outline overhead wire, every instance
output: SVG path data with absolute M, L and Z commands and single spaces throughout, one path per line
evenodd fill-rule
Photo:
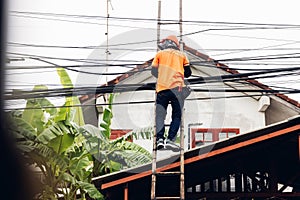
M 78 62 L 93 62 L 97 61 L 98 62 L 93 64 L 87 65 L 62 65 L 61 67 L 71 68 L 82 67 L 118 67 L 135 68 L 135 65 L 141 65 L 146 64 L 144 60 L 128 60 L 114 59 L 109 61 L 114 62 L 119 62 L 123 64 L 110 64 L 104 63 L 104 59 L 76 59 L 57 57 L 28 54 L 9 52 L 6 52 L 12 55 L 25 56 L 21 58 L 37 59 L 41 59 L 64 60 Z M 258 56 L 239 57 L 223 59 L 217 59 L 213 61 L 216 62 L 228 63 L 232 64 L 236 62 L 240 62 L 237 64 L 242 64 L 241 62 L 255 61 L 270 60 L 279 60 L 292 59 L 290 58 L 296 59 L 300 59 L 300 53 L 295 52 L 297 53 L 274 54 Z M 22 66 L 15 67 L 11 66 L 13 67 L 8 67 L 8 69 L 26 69 L 35 68 L 34 66 L 30 67 Z M 281 63 L 251 63 L 249 64 L 266 65 L 284 65 Z M 210 63 L 206 61 L 201 60 L 197 61 L 198 62 L 193 61 L 194 64 L 200 64 L 204 66 L 208 63 Z M 51 66 L 42 66 L 42 68 L 51 68 Z M 241 70 L 245 70 L 247 69 L 239 68 Z M 298 66 L 298 63 L 293 64 Z M 131 63 L 125 63 L 129 61 Z M 231 69 L 237 69 L 236 67 Z M 290 62 L 286 64 L 291 64 Z
M 13 46 L 28 47 L 45 48 L 54 48 L 71 49 L 84 49 L 91 50 L 101 49 L 105 50 L 107 48 L 105 47 L 100 45 L 96 46 L 66 46 L 54 45 L 36 44 L 30 44 L 14 42 L 7 42 L 7 44 Z M 128 48 L 110 48 L 110 50 L 119 51 L 144 51 L 156 51 L 156 48 L 140 48 L 136 49 Z
M 116 61 L 125 63 L 126 64 L 109 64 L 107 65 L 104 61 L 106 60 L 104 59 L 94 59 L 90 58 L 84 59 L 67 58 L 59 57 L 47 56 L 21 53 L 9 52 L 5 52 L 8 54 L 12 55 L 23 56 L 24 58 L 35 59 L 43 59 L 58 60 L 67 61 L 84 63 L 95 64 L 102 64 L 103 67 L 107 67 L 107 66 L 111 65 L 114 66 L 118 65 L 123 66 L 132 65 L 136 65 L 141 64 L 145 62 L 145 60 L 137 61 L 139 60 L 132 61 L 134 60 L 120 60 L 122 59 L 114 60 L 107 60 L 111 62 L 116 62 Z M 127 64 L 127 63 L 124 62 L 131 62 L 132 63 Z M 136 63 L 133 63 L 134 62 Z
M 105 23 L 94 22 L 86 21 L 78 21 L 62 19 L 55 18 L 39 17 L 25 15 L 15 14 L 10 14 L 11 16 L 18 17 L 34 19 L 44 20 L 48 20 L 64 22 L 78 23 L 82 24 L 95 25 L 107 26 L 106 25 Z M 110 26 L 112 26 L 120 28 L 120 27 L 125 28 L 134 28 L 132 29 L 140 28 L 144 28 L 141 26 L 132 26 L 120 24 L 110 24 Z
M 110 93 L 117 92 L 139 91 L 142 90 L 155 90 L 155 83 L 147 83 L 145 84 L 121 84 L 109 86 L 93 87 L 65 88 L 49 90 L 24 91 L 20 91 L 17 93 L 11 92 L 13 93 L 5 93 L 5 99 L 21 99 L 46 97 L 65 96 L 76 96 L 90 94 Z M 290 75 L 296 72 L 298 75 L 299 73 L 300 67 L 296 68 L 276 69 L 267 71 L 251 72 L 249 73 L 235 74 L 216 76 L 205 77 L 193 78 L 187 80 L 191 85 L 198 84 L 222 82 L 229 82 L 237 80 L 249 80 L 253 79 L 277 77 L 279 76 Z M 285 71 L 287 74 L 273 74 L 276 73 L 280 73 Z M 211 89 L 208 91 L 213 91 L 217 92 L 218 90 Z M 268 76 L 260 76 L 264 74 L 268 74 Z M 241 92 L 240 90 L 236 90 L 236 92 Z M 290 91 L 288 92 L 294 93 L 294 91 Z M 280 92 L 279 90 L 277 91 L 273 90 L 276 92 Z M 259 91 L 267 92 L 263 90 Z
M 237 25 L 258 26 L 287 26 L 300 27 L 300 25 L 298 24 L 286 24 L 266 23 L 255 23 L 235 22 L 214 21 L 189 20 L 182 20 L 183 23 L 190 23 L 211 24 L 222 24 Z M 66 17 L 76 18 L 93 19 L 107 19 L 107 16 L 86 15 L 75 15 L 69 14 L 53 13 L 37 12 L 33 12 L 15 11 L 13 10 L 9 13 L 20 14 L 43 15 L 45 16 Z M 150 22 L 157 22 L 157 18 L 147 18 L 127 17 L 119 17 L 109 16 L 110 20 L 116 19 L 117 20 L 137 21 Z M 178 22 L 178 20 L 168 19 L 162 19 L 159 21 L 166 22 Z
M 285 29 L 296 28 L 300 28 L 300 25 L 290 24 L 270 24 L 250 23 L 245 23 L 225 22 L 220 22 L 190 21 L 181 21 L 184 23 L 190 22 L 197 23 L 203 23 L 210 24 L 208 23 L 220 24 L 224 24 L 224 25 L 228 24 L 232 25 L 233 24 L 237 25 L 252 26 L 258 26 L 256 27 L 239 27 L 221 28 L 223 29 L 215 28 L 211 28 L 192 32 L 181 35 L 183 36 L 187 36 L 196 34 L 209 31 L 218 31 L 223 30 L 221 31 L 230 30 L 240 30 L 261 29 Z M 101 16 L 95 17 L 97 16 L 88 16 L 68 15 L 63 14 L 45 13 L 29 12 L 11 11 L 11 13 L 20 14 L 20 13 L 25 14 L 25 13 L 30 14 L 43 15 L 50 16 L 48 15 L 54 16 L 73 17 L 71 18 L 76 17 L 76 18 L 81 17 L 91 19 L 97 18 L 100 19 L 107 19 L 107 17 Z M 132 18 L 113 17 L 109 17 L 111 21 L 111 19 L 119 19 L 126 20 L 141 21 L 145 20 L 146 21 L 157 21 L 157 19 L 152 19 Z M 145 43 L 152 42 L 154 41 L 144 41 L 139 43 Z M 177 20 L 160 20 L 163 21 L 169 21 L 173 22 Z M 126 43 L 126 45 L 127 45 L 131 43 Z M 119 45 L 123 45 L 125 44 L 121 44 Z
M 246 23 L 215 22 L 193 21 L 182 21 L 188 23 L 203 23 L 208 24 L 212 23 L 217 24 L 229 25 L 260 26 L 275 26 L 273 27 L 233 27 L 220 29 L 214 28 L 206 29 L 193 32 L 185 34 L 185 36 L 196 34 L 202 32 L 212 31 L 219 30 L 250 30 L 259 28 L 260 29 L 282 29 L 299 28 L 299 25 L 285 24 L 268 24 Z M 245 62 L 261 60 L 269 60 L 288 59 L 295 58 L 295 59 L 299 58 L 298 53 L 289 53 L 291 54 L 274 55 L 257 56 L 226 59 L 215 60 L 218 62 L 228 62 L 232 64 L 236 62 L 241 62 L 241 61 Z M 295 72 L 287 72 L 287 70 L 285 74 L 271 75 L 266 76 L 266 75 L 262 76 L 262 74 L 252 74 L 250 78 L 248 77 L 234 77 L 228 78 L 224 81 L 235 81 L 239 79 L 242 80 L 247 80 L 257 78 L 272 78 L 272 77 L 292 75 L 298 74 Z M 93 60 L 69 59 L 71 60 L 66 59 L 66 60 L 76 62 L 82 62 L 98 64 L 98 60 Z M 129 43 L 113 44 L 118 47 L 124 45 L 137 44 L 141 44 L 156 41 L 155 40 L 148 41 L 134 42 Z M 149 21 L 141 18 L 121 18 L 115 17 L 115 19 L 120 20 L 129 20 L 140 21 L 144 20 Z M 286 92 L 295 92 L 294 90 L 289 91 L 277 90 L 277 92 L 285 93 Z M 67 94 L 68 91 L 60 91 L 63 93 L 57 93 L 56 95 L 62 95 Z M 85 88 L 81 88 L 83 89 L 71 93 L 75 94 L 80 94 L 77 92 L 81 92 Z M 193 84 L 202 82 L 200 80 L 196 81 L 196 79 L 193 79 L 194 83 Z M 56 58 L 43 57 L 39 57 L 45 59 L 54 59 Z M 79 70 L 75 72 L 86 73 L 85 71 Z M 138 88 L 143 86 L 134 85 L 133 87 Z M 173 20 L 164 20 L 164 22 L 169 22 Z M 65 68 L 70 70 L 71 66 Z M 93 73 L 96 75 L 100 75 L 100 73 Z M 122 88 L 128 90 L 133 88 Z M 71 16 L 76 18 L 81 16 Z M 114 17 L 110 17 L 110 19 L 114 19 Z M 51 13 L 46 14 L 51 16 Z M 102 18 L 106 20 L 106 17 Z M 153 21 L 157 21 L 154 18 Z M 107 88 L 108 91 L 111 88 Z M 268 72 L 271 73 L 276 73 L 274 72 Z M 51 94 L 55 95 L 54 92 Z M 89 15 L 85 17 L 90 17 Z M 30 13 L 33 14 L 35 13 Z M 151 21 L 153 20 L 148 20 Z M 58 59 L 59 60 L 62 58 Z M 111 60 L 114 61 L 116 60 Z M 143 62 L 145 61 L 140 61 Z M 75 70 L 77 69 L 72 69 Z M 262 71 L 264 70 L 259 70 Z M 116 75 L 118 74 L 113 74 Z
M 33 110 L 40 109 L 59 108 L 78 107 L 83 107 L 81 108 L 87 107 L 94 106 L 92 107 L 99 106 L 104 106 L 111 105 L 115 106 L 122 105 L 128 105 L 143 104 L 147 104 L 151 103 L 152 104 L 156 101 L 152 100 L 149 100 L 145 101 L 130 101 L 120 102 L 104 103 L 100 103 L 90 104 L 92 103 L 86 104 L 70 105 L 66 105 L 58 106 L 60 105 L 50 106 L 41 106 L 40 108 L 32 107 L 21 107 L 5 108 L 3 109 L 7 111 L 12 110 Z M 227 98 L 225 99 L 240 98 L 247 98 L 265 96 L 272 96 L 278 94 L 276 93 L 260 93 L 258 94 L 253 94 L 233 95 L 219 96 L 199 97 L 194 97 L 186 99 L 186 101 L 196 101 L 213 100 L 222 99 Z M 286 92 L 282 92 L 279 94 L 290 94 L 290 92 L 285 90 L 282 90 Z M 293 90 L 293 94 L 299 94 L 300 92 L 299 90 Z M 211 92 L 213 91 L 208 91 Z

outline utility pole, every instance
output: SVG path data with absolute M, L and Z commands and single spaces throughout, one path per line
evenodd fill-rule
M 106 52 L 105 50 L 106 56 L 106 63 L 107 65 L 106 70 L 107 73 L 108 69 L 108 65 L 109 55 L 111 54 L 109 50 L 109 16 L 110 18 L 109 11 L 109 3 L 113 11 L 113 7 L 111 1 L 112 0 L 107 0 L 106 5 L 107 16 L 106 21 L 106 34 L 105 32 L 106 38 Z M 107 86 L 107 81 L 108 81 L 106 76 L 106 84 Z
M 160 42 L 160 32 L 161 18 L 161 0 L 158 0 L 158 11 L 157 26 L 157 51 L 159 50 L 158 46 Z
M 111 2 L 111 0 L 107 0 L 106 3 L 106 10 L 107 14 L 106 23 L 106 34 L 105 32 L 106 38 L 106 52 L 105 50 L 106 56 L 106 64 L 105 73 L 109 72 L 108 71 L 109 61 L 109 55 L 111 54 L 109 50 L 109 16 L 110 18 L 109 13 L 109 3 L 112 9 L 113 9 Z M 106 74 L 105 76 L 105 84 L 107 87 L 108 83 L 108 78 Z M 104 101 L 106 102 L 108 98 L 106 93 L 106 95 L 104 95 Z
M 179 42 L 180 46 L 180 50 L 183 51 L 183 47 L 182 32 L 183 32 L 182 25 L 182 0 L 179 0 L 179 22 L 180 36 Z
M 156 200 L 156 183 L 157 179 L 156 175 L 157 171 L 156 172 L 157 164 L 157 154 L 156 147 L 157 149 L 156 142 L 156 123 L 154 119 L 154 122 L 153 144 L 152 159 L 152 167 L 151 186 L 151 200 Z M 160 32 L 161 8 L 161 0 L 158 0 L 158 10 L 157 29 L 157 51 L 159 51 L 158 44 L 159 46 L 160 40 Z M 155 112 L 154 114 L 156 117 L 156 104 L 155 102 L 154 108 Z M 156 103 L 156 98 L 155 101 Z
M 106 52 L 105 50 L 106 56 L 106 66 L 107 64 L 105 71 L 106 73 L 108 70 L 108 66 L 109 50 L 109 37 L 108 33 L 109 29 L 109 0 L 107 0 L 106 5 L 107 16 L 106 21 L 106 34 L 105 32 L 106 38 Z M 105 80 L 106 85 L 108 84 L 108 80 L 107 75 L 105 75 L 106 81 Z

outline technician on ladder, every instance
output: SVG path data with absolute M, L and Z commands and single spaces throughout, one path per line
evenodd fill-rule
M 151 71 L 152 75 L 157 78 L 156 89 L 156 114 L 155 118 L 156 128 L 156 148 L 157 150 L 168 147 L 173 148 L 179 148 L 175 143 L 177 133 L 181 124 L 182 111 L 184 104 L 185 98 L 187 97 L 185 92 L 183 92 L 183 88 L 185 88 L 184 77 L 188 78 L 191 74 L 191 71 L 189 61 L 187 57 L 179 48 L 179 43 L 177 38 L 175 35 L 171 35 L 164 39 L 163 39 L 159 45 L 160 51 L 156 55 L 152 63 L 152 67 Z M 164 135 L 165 131 L 165 120 L 167 112 L 167 107 L 170 102 L 172 109 L 172 117 L 171 123 L 169 129 L 167 139 Z

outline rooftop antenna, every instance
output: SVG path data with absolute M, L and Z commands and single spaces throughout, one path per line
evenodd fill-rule
M 106 64 L 107 66 L 105 71 L 108 72 L 108 63 L 109 55 L 111 54 L 109 50 L 109 33 L 108 35 L 109 31 L 109 5 L 110 5 L 113 11 L 113 7 L 111 1 L 112 0 L 107 0 L 106 5 L 107 16 L 106 21 L 106 34 L 105 32 L 106 38 L 106 52 L 105 50 L 106 56 Z M 108 83 L 108 79 L 106 75 L 106 86 Z
M 158 11 L 157 26 L 157 51 L 159 50 L 158 46 L 160 42 L 160 32 L 161 18 L 161 0 L 158 0 Z
M 182 0 L 179 0 L 179 22 L 180 36 L 179 43 L 181 52 L 182 50 L 183 52 L 183 45 L 182 34 L 183 30 L 182 25 Z
M 110 5 L 112 9 L 113 11 L 113 9 L 112 5 L 111 0 L 107 0 L 106 5 L 107 16 L 106 21 L 106 34 L 105 32 L 106 38 L 106 52 L 105 50 L 106 56 L 106 65 L 107 65 L 105 69 L 105 73 L 109 72 L 108 71 L 108 67 L 109 56 L 111 54 L 109 50 L 109 33 L 108 35 L 109 31 L 109 5 Z M 105 76 L 105 84 L 107 87 L 108 83 L 108 78 L 106 74 Z M 104 101 L 106 102 L 108 98 L 107 99 L 107 95 L 103 95 Z

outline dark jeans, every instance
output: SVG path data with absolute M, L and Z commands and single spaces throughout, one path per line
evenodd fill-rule
M 172 108 L 172 113 L 171 122 L 168 134 L 168 139 L 173 140 L 175 140 L 177 133 L 181 123 L 182 109 L 184 105 L 184 99 L 182 98 L 182 94 L 178 90 L 178 88 L 175 88 L 171 90 L 164 90 L 157 93 L 156 102 L 156 126 L 157 140 L 161 138 L 165 139 L 164 135 L 165 131 L 165 119 L 166 117 L 168 104 L 170 103 Z

